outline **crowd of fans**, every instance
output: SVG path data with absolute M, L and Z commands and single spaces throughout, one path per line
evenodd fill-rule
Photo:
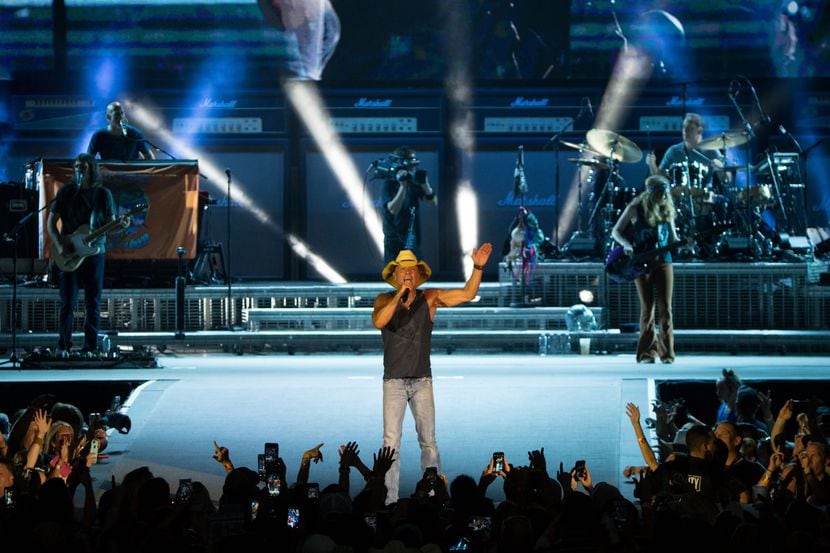
M 742 384 L 731 371 L 725 371 L 716 388 L 723 405 L 707 425 L 687 411 L 682 402 L 654 403 L 654 418 L 646 419 L 649 436 L 641 424 L 639 408 L 630 402 L 626 408 L 644 464 L 625 468 L 624 477 L 633 481 L 635 502 L 627 500 L 614 485 L 593 480 L 588 462 L 551 469 L 543 448 L 527 452 L 527 462 L 512 464 L 500 454 L 493 457 L 478 477 L 460 474 L 451 479 L 428 468 L 409 498 L 385 506 L 384 475 L 395 461 L 395 451 L 385 447 L 372 454 L 371 467 L 361 458 L 358 443 L 349 442 L 339 448 L 339 480 L 325 485 L 311 482 L 312 464 L 323 461 L 322 443 L 303 453 L 295 481 L 289 484 L 286 464 L 278 453 L 278 444 L 267 444 L 255 468 L 235 467 L 228 449 L 214 442 L 214 458 L 226 475 L 221 497 L 216 502 L 202 483 L 182 478 L 176 489 L 145 466 L 124 475 L 96 500 L 89 469 L 108 446 L 105 428 L 95 420 L 88 424 L 77 408 L 42 395 L 10 419 L 0 413 L 0 536 L 4 550 L 83 552 L 215 552 L 234 551 L 343 552 L 472 551 L 505 553 L 593 551 L 808 552 L 830 550 L 830 468 L 827 439 L 830 434 L 830 410 L 819 401 L 786 401 L 774 417 L 771 396 Z M 505 500 L 497 503 L 487 497 L 492 486 L 503 486 Z M 75 507 L 77 488 L 83 488 L 83 508 Z

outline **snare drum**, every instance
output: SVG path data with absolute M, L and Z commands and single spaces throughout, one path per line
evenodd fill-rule
M 676 200 L 690 196 L 697 199 L 701 198 L 707 194 L 705 185 L 709 176 L 709 166 L 697 160 L 690 160 L 671 164 L 667 169 L 667 175 L 672 183 L 671 193 Z

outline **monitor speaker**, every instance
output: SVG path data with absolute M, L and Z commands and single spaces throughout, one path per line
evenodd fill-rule
M 17 246 L 17 259 L 30 259 L 37 258 L 38 224 L 38 217 L 35 213 L 38 208 L 38 191 L 27 189 L 20 185 L 10 185 L 0 184 L 0 258 L 14 258 L 15 241 Z M 18 222 L 31 213 L 31 217 L 26 221 L 15 238 L 9 234 L 17 226 Z

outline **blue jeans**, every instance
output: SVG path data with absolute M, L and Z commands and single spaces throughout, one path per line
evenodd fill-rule
M 72 337 L 74 310 L 77 299 L 79 286 L 83 287 L 86 311 L 83 348 L 90 351 L 97 349 L 97 341 L 100 318 L 100 300 L 104 282 L 104 265 L 105 253 L 87 257 L 74 272 L 61 272 L 59 280 L 60 304 L 58 349 L 70 350 L 72 346 Z
M 434 399 L 431 378 L 403 378 L 383 380 L 383 446 L 395 448 L 396 454 L 396 461 L 386 474 L 385 481 L 387 489 L 386 504 L 397 502 L 399 494 L 400 468 L 400 449 L 403 420 L 408 403 L 414 419 L 421 452 L 421 468 L 422 474 L 427 467 L 437 467 L 440 473 L 440 458 L 435 437 L 435 416 Z

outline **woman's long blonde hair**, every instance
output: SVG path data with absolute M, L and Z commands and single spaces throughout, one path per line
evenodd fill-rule
M 653 177 L 646 180 L 646 189 L 641 195 L 641 201 L 647 224 L 653 227 L 662 222 L 668 222 L 673 224 L 676 217 L 676 210 L 670 193 L 668 189 L 668 181 L 663 177 Z

